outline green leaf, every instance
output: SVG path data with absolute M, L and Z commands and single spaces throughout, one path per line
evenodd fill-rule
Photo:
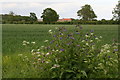
M 85 71 L 81 71 L 82 74 L 87 77 L 87 75 Z
M 73 72 L 74 74 L 74 71 L 72 70 L 66 70 L 66 72 L 72 73 Z
M 79 73 L 80 74 L 76 74 L 76 78 L 81 78 L 81 74 Z

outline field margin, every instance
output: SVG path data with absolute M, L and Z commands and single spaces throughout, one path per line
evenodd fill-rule
M 0 80 L 2 79 L 2 16 L 0 16 Z M 1 9 L 0 7 L 0 11 L 2 11 L 2 7 Z M 1 7 L 1 4 L 0 6 Z

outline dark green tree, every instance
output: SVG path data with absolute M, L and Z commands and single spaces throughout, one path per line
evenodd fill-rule
M 118 2 L 118 3 L 114 9 L 112 13 L 113 15 L 113 19 L 118 21 L 119 19 L 120 21 L 120 0 Z
M 43 12 L 41 18 L 43 18 L 43 22 L 51 24 L 49 23 L 53 23 L 56 22 L 59 18 L 59 16 L 56 11 L 50 8 L 46 8 Z
M 35 13 L 30 13 L 30 17 L 31 21 L 37 21 L 37 18 Z
M 90 5 L 86 4 L 87 5 L 80 7 L 83 9 L 79 10 L 78 11 L 77 13 L 78 15 L 81 19 L 86 21 L 93 20 L 95 19 L 93 18 L 97 18 L 97 17 L 92 8 Z

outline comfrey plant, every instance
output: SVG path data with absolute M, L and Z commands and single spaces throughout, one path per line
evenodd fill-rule
M 33 63 L 37 68 L 41 68 L 41 66 L 42 65 L 47 65 L 47 68 L 46 68 L 51 74 L 51 78 L 68 78 L 72 79 L 83 78 L 114 78 L 118 77 L 118 48 L 116 43 L 111 44 L 106 44 L 100 47 L 98 47 L 98 43 L 101 41 L 102 37 L 102 36 L 97 37 L 93 32 L 95 31 L 91 30 L 91 31 L 84 34 L 82 31 L 82 27 L 78 25 L 78 27 L 77 25 L 73 31 L 74 32 L 68 32 L 66 28 L 65 27 L 61 27 L 56 30 L 58 31 L 55 31 L 49 30 L 49 32 L 53 38 L 53 40 L 49 41 L 47 40 L 43 41 L 47 43 L 47 46 L 42 46 L 38 49 L 34 49 L 31 51 L 33 56 L 34 56 L 34 63 Z M 43 67 L 42 67 L 43 70 L 45 68 Z

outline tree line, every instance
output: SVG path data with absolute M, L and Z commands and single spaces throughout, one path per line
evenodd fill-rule
M 72 21 L 68 22 L 57 22 L 59 18 L 59 16 L 56 11 L 51 8 L 46 8 L 45 11 L 44 9 L 41 17 L 43 20 L 43 22 L 38 22 L 38 20 L 35 13 L 33 12 L 31 12 L 29 16 L 27 16 L 15 15 L 14 12 L 10 11 L 10 13 L 8 14 L 2 14 L 2 22 L 3 24 L 7 23 L 14 24 L 119 24 L 119 22 L 118 22 L 120 19 L 119 20 L 120 12 L 120 0 L 118 2 L 118 3 L 114 9 L 112 13 L 113 14 L 113 18 L 110 20 L 104 20 L 106 19 L 99 20 L 95 19 L 97 18 L 97 16 L 91 6 L 87 4 L 81 7 L 81 9 L 77 11 L 77 15 L 78 15 L 80 19 L 73 19 Z

